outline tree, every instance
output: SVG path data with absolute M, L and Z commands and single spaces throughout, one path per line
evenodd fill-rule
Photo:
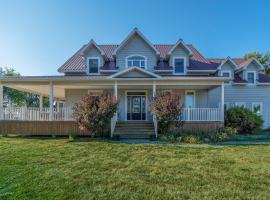
M 8 101 L 12 103 L 13 105 L 18 106 L 37 107 L 39 107 L 39 95 L 25 92 L 19 91 L 15 89 L 7 87 L 4 87 L 4 98 Z M 6 69 L 0 68 L 0 76 L 10 77 L 19 76 L 20 76 L 20 73 L 16 72 L 13 68 L 4 68 Z M 48 106 L 48 97 L 44 98 L 44 106 Z
M 247 60 L 248 60 L 252 58 L 256 58 L 265 68 L 265 72 L 266 74 L 270 75 L 270 67 L 269 69 L 270 61 L 270 54 L 269 52 L 265 54 L 264 55 L 258 52 L 254 51 L 255 52 L 251 52 L 244 55 L 244 59 Z
M 117 110 L 118 100 L 109 93 L 104 93 L 99 96 L 94 95 L 90 94 L 83 96 L 79 102 L 75 104 L 74 108 L 73 109 L 74 111 L 73 116 L 79 126 L 80 129 L 84 131 L 86 130 L 89 131 L 92 137 L 99 135 L 102 135 L 108 131 L 105 130 L 108 130 L 110 123 L 110 119 L 113 117 Z
M 162 92 L 158 93 L 156 97 L 152 99 L 151 104 L 152 113 L 156 115 L 158 121 L 158 125 L 159 133 L 164 134 L 168 134 L 169 129 L 172 125 L 176 125 L 177 127 L 182 125 L 181 116 L 182 105 L 180 102 L 180 96 L 179 96 L 174 93 L 166 92 L 167 93 Z

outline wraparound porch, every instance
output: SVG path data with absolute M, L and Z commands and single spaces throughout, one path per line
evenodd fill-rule
M 155 121 L 155 117 L 151 115 L 149 103 L 151 99 L 156 96 L 157 92 L 163 90 L 175 92 L 180 94 L 182 98 L 181 100 L 183 104 L 187 104 L 179 118 L 184 121 L 191 122 L 223 122 L 224 110 L 224 86 L 222 81 L 194 80 L 193 81 L 187 80 L 126 80 L 119 79 L 115 80 L 100 81 L 96 80 L 71 80 L 67 81 L 59 80 L 41 80 L 37 81 L 31 80 L 10 80 L 1 81 L 0 90 L 1 103 L 0 110 L 0 120 L 7 120 L 36 121 L 72 121 L 72 109 L 73 105 L 81 96 L 90 92 L 106 91 L 114 94 L 119 100 L 119 106 L 118 113 L 112 119 L 112 127 L 111 131 L 113 132 L 116 121 L 133 120 L 142 120 Z M 3 107 L 3 86 L 9 87 L 23 91 L 31 92 L 43 96 L 48 96 L 50 100 L 50 108 L 44 108 L 41 106 L 38 108 L 25 108 Z M 60 108 L 54 107 L 53 100 L 60 100 L 65 101 L 65 106 Z M 131 110 L 137 113 L 140 111 L 141 118 L 137 119 Z M 187 92 L 193 92 L 193 98 Z M 135 96 L 135 97 L 128 100 L 129 97 Z M 144 112 L 145 110 L 145 116 L 142 116 Z M 140 100 L 137 99 L 140 95 Z

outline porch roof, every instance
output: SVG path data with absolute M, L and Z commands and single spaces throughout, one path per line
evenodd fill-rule
M 26 92 L 28 92 L 45 96 L 49 96 L 49 85 L 52 83 L 54 87 L 54 97 L 58 99 L 65 100 L 65 89 L 113 89 L 116 82 L 119 86 L 119 89 L 125 88 L 128 89 L 134 89 L 147 88 L 151 89 L 154 83 L 161 88 L 174 89 L 172 88 L 201 89 L 205 89 L 215 87 L 220 85 L 226 81 L 231 80 L 225 77 L 186 76 L 173 76 L 153 78 L 116 78 L 105 76 L 96 75 L 98 76 L 29 76 L 7 77 L 0 77 L 0 84 L 15 89 Z

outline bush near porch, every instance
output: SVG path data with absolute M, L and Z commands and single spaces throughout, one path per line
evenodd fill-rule
M 82 97 L 80 101 L 75 104 L 73 116 L 79 126 L 80 130 L 87 130 L 93 138 L 95 136 L 100 136 L 109 135 L 110 120 L 114 115 L 117 111 L 118 100 L 111 94 L 109 93 L 103 93 L 100 95 L 89 94 Z
M 241 107 L 233 107 L 235 108 L 230 108 L 225 111 L 225 126 L 235 128 L 239 134 L 252 134 L 256 133 L 262 128 L 263 122 L 261 116 L 257 115 L 257 113 L 251 111 L 245 108 Z

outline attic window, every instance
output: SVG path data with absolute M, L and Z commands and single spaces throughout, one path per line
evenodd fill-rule
M 129 56 L 127 59 L 127 67 L 135 67 L 146 68 L 146 58 L 143 56 Z
M 99 72 L 100 59 L 95 57 L 89 57 L 88 60 L 88 73 L 91 74 L 98 74 Z
M 177 74 L 181 74 L 185 73 L 185 58 L 180 58 L 176 57 L 176 59 L 175 57 L 173 63 L 174 69 L 174 73 Z
M 255 72 L 247 72 L 247 80 L 249 84 L 255 84 Z

